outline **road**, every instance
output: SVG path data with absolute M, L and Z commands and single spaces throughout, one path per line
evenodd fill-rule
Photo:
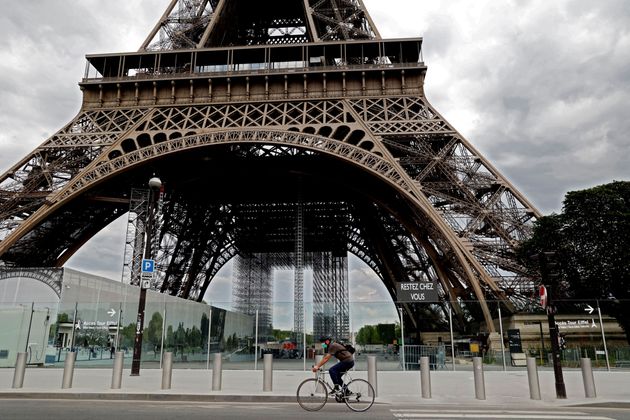
M 467 407 L 457 406 L 402 405 L 375 404 L 367 413 L 353 413 L 343 404 L 328 404 L 319 412 L 306 412 L 294 403 L 220 403 L 105 401 L 71 400 L 9 400 L 0 400 L 0 420 L 19 420 L 67 419 L 76 420 L 154 420 L 241 419 L 254 418 L 258 420 L 320 419 L 324 416 L 327 418 L 362 419 L 503 419 L 606 420 L 630 420 L 630 409 L 628 405 L 610 408 L 597 407 L 555 408 L 533 408 L 487 407 L 480 405 Z

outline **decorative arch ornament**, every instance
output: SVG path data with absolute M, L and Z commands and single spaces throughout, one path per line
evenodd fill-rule
M 54 291 L 58 298 L 61 298 L 63 279 L 63 268 L 4 268 L 0 267 L 0 281 L 12 279 L 26 278 L 38 281 L 48 286 Z

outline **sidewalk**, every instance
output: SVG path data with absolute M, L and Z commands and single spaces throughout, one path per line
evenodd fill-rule
M 158 369 L 143 369 L 140 376 L 131 377 L 129 369 L 123 371 L 122 389 L 111 390 L 112 369 L 75 369 L 72 389 L 61 390 L 63 369 L 30 368 L 26 371 L 23 389 L 12 389 L 14 369 L 0 369 L 0 398 L 59 399 L 93 399 L 130 400 L 254 402 L 295 402 L 296 388 L 302 380 L 312 376 L 311 372 L 295 371 L 275 371 L 273 378 L 273 392 L 263 392 L 263 370 L 224 370 L 222 374 L 222 391 L 212 391 L 212 370 L 173 369 L 171 390 L 161 390 L 162 371 Z M 621 403 L 630 407 L 630 372 L 594 372 L 597 398 L 585 398 L 581 370 L 564 369 L 564 377 L 568 399 L 559 401 L 555 397 L 554 375 L 552 371 L 539 371 L 542 400 L 536 401 L 529 398 L 527 371 L 497 371 L 485 372 L 485 386 L 486 400 L 476 400 L 473 373 L 469 371 L 457 372 L 431 371 L 432 396 L 430 400 L 421 398 L 420 373 L 383 371 L 377 374 L 377 402 L 388 404 L 404 403 L 408 404 L 423 403 L 453 405 L 462 404 L 497 405 L 503 404 L 537 406 L 560 406 L 602 403 Z M 351 376 L 367 379 L 367 372 L 353 372 Z

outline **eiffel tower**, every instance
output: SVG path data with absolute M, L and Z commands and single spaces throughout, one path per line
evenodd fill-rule
M 382 39 L 362 0 L 173 0 L 137 52 L 88 55 L 86 70 L 80 84 L 84 99 L 76 117 L 0 177 L 0 265 L 7 267 L 60 267 L 91 237 L 130 209 L 130 189 L 144 187 L 152 174 L 158 174 L 165 186 L 157 237 L 160 278 L 156 288 L 165 293 L 200 301 L 216 273 L 233 257 L 252 258 L 265 254 L 265 267 L 293 267 L 298 275 L 323 255 L 333 262 L 352 253 L 366 263 L 384 283 L 394 299 L 398 281 L 436 281 L 442 301 L 429 305 L 404 305 L 406 321 L 419 328 L 419 318 L 441 317 L 450 306 L 461 330 L 470 319 L 485 321 L 492 332 L 497 300 L 506 311 L 515 312 L 528 307 L 536 281 L 516 259 L 515 250 L 540 214 L 514 186 L 431 106 L 423 92 L 426 69 L 422 55 L 422 38 Z

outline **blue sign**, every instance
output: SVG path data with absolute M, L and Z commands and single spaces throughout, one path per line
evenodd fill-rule
M 147 259 L 143 259 L 142 262 L 142 270 L 141 268 L 142 273 L 153 273 L 154 271 L 154 267 L 155 261 L 153 260 Z

